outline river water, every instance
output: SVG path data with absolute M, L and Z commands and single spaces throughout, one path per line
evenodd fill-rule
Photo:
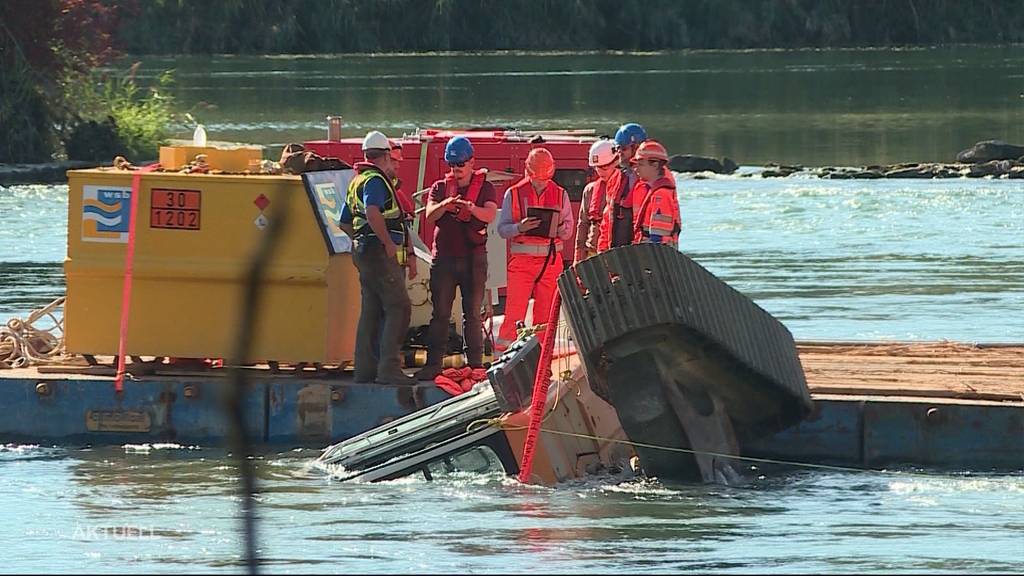
M 813 166 L 878 164 L 914 161 L 952 161 L 958 151 L 986 138 L 1024 144 L 1024 48 L 1018 46 L 894 50 L 708 51 L 662 54 L 507 54 L 456 56 L 393 55 L 326 57 L 172 57 L 143 59 L 139 75 L 145 82 L 172 68 L 178 83 L 172 91 L 182 107 L 207 126 L 210 139 L 279 144 L 326 136 L 326 114 L 343 115 L 346 135 L 362 137 L 370 129 L 380 129 L 392 136 L 421 127 L 507 126 L 521 129 L 590 128 L 609 135 L 626 120 L 640 122 L 672 152 L 731 157 L 740 164 L 789 163 Z
M 377 126 L 395 132 L 421 125 L 512 124 L 527 128 L 593 128 L 608 132 L 626 118 L 644 122 L 675 151 L 732 156 L 745 165 L 770 161 L 846 165 L 945 158 L 976 140 L 994 136 L 1024 143 L 1024 49 L 701 53 L 676 55 L 400 56 L 395 57 L 155 59 L 144 62 L 144 75 L 174 66 L 178 71 L 177 97 L 206 121 L 212 138 L 278 143 L 319 136 L 325 113 L 344 113 L 353 133 Z M 678 486 L 603 477 L 550 491 L 488 476 L 464 476 L 436 482 L 401 481 L 377 485 L 338 485 L 310 465 L 317 452 L 303 449 L 261 456 L 260 544 L 267 571 L 450 572 L 670 572 L 1021 572 L 1024 566 L 1024 476 L 929 471 L 925 474 L 771 471 L 744 488 Z M 684 225 L 679 248 L 782 320 L 798 339 L 866 339 L 1024 341 L 1024 183 L 1004 180 L 830 181 L 807 178 L 766 179 L 732 176 L 679 182 Z M 1 572 L 48 571 L 161 572 L 240 571 L 235 471 L 222 449 L 204 446 L 49 447 L 0 445 Z M 0 322 L 62 295 L 67 216 L 66 185 L 0 187 Z M 655 100 L 635 111 L 628 103 L 649 95 Z

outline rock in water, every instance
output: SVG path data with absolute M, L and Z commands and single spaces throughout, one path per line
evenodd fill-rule
M 726 157 L 726 164 L 714 158 L 691 155 L 672 155 L 669 160 L 669 169 L 675 172 L 702 172 L 706 171 L 721 174 L 728 174 L 733 172 L 737 169 L 736 163 Z
M 1014 160 L 1024 155 L 1024 146 L 1010 144 L 996 140 L 977 142 L 973 147 L 962 151 L 957 155 L 957 161 L 964 163 L 982 163 L 994 160 Z

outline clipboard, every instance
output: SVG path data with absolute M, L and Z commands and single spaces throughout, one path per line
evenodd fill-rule
M 547 238 L 556 238 L 558 234 L 558 229 L 560 222 L 560 210 L 556 208 L 531 206 L 527 208 L 527 217 L 540 219 L 540 225 L 536 228 L 525 233 L 526 235 Z

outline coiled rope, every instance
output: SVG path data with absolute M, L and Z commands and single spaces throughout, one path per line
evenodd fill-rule
M 35 365 L 56 363 L 64 351 L 63 315 L 59 319 L 54 312 L 65 304 L 65 297 L 60 297 L 44 307 L 32 311 L 27 319 L 13 318 L 0 328 L 0 369 L 20 368 Z M 46 328 L 37 328 L 36 323 L 47 317 L 53 322 L 53 326 Z

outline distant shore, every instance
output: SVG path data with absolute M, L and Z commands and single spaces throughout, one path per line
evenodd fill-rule
M 825 166 L 813 167 L 796 164 L 766 164 L 758 171 L 743 171 L 738 177 L 780 178 L 798 174 L 832 180 L 861 179 L 904 179 L 977 178 L 1024 179 L 1024 147 L 999 141 L 982 141 L 960 152 L 955 162 L 921 162 L 858 166 Z M 109 164 L 93 161 L 57 161 L 37 164 L 0 164 L 0 185 L 6 186 L 17 185 L 67 182 L 66 172 L 73 169 L 92 168 Z M 676 173 L 715 174 L 734 174 L 741 166 L 729 158 L 717 158 L 693 155 L 675 155 L 670 158 L 669 168 Z

